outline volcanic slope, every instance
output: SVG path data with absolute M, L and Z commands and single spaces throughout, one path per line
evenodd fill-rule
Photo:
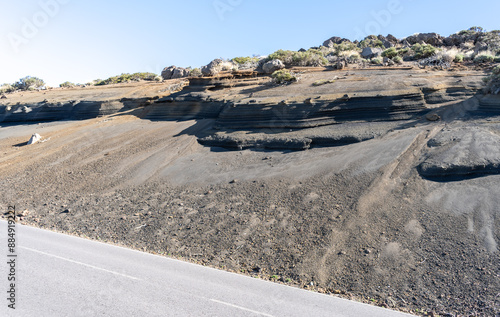
M 405 68 L 372 68 L 335 71 L 302 71 L 300 82 L 281 86 L 270 83 L 268 76 L 238 76 L 230 73 L 216 78 L 193 78 L 188 82 L 141 84 L 103 88 L 102 93 L 77 99 L 87 88 L 31 92 L 30 99 L 15 93 L 2 102 L 0 136 L 0 204 L 15 204 L 24 223 L 179 258 L 219 268 L 356 299 L 404 311 L 493 316 L 500 312 L 499 200 L 500 186 L 498 140 L 500 133 L 500 99 L 482 94 L 483 71 L 469 70 L 435 71 Z M 73 99 L 84 103 L 87 97 L 95 104 L 85 120 L 72 116 L 76 102 L 63 106 Z M 29 146 L 25 143 L 33 133 L 40 133 L 42 142 Z M 29 114 L 44 108 L 42 122 Z M 319 86 L 312 85 L 321 79 L 333 82 Z M 63 117 L 49 116 L 53 110 Z

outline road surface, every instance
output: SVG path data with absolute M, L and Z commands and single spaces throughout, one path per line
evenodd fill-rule
M 411 316 L 402 313 L 269 282 L 124 248 L 16 224 L 16 247 L 14 253 L 9 253 L 7 246 L 8 241 L 7 222 L 0 221 L 0 241 L 2 245 L 2 263 L 0 267 L 0 289 L 3 295 L 0 304 L 0 316 L 123 316 L 314 316 L 395 316 Z M 14 259 L 15 295 L 15 310 L 9 308 L 10 284 L 8 277 L 11 272 L 11 259 Z M 7 257 L 8 253 L 18 257 Z

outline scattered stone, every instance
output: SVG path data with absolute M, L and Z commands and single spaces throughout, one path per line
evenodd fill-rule
M 238 180 L 236 179 L 234 179 L 229 182 L 230 184 L 234 184 L 238 182 Z
M 429 121 L 437 121 L 441 119 L 442 118 L 438 115 L 434 113 L 430 113 L 426 115 L 426 119 Z
M 29 210 L 25 210 L 20 212 L 15 216 L 20 217 L 25 217 L 29 214 Z
M 7 96 L 4 94 L 2 94 L 0 98 L 1 99 L 7 99 Z
M 27 144 L 27 145 L 31 145 L 36 143 L 40 141 L 42 137 L 37 133 L 36 133 L 34 134 L 33 134 Z

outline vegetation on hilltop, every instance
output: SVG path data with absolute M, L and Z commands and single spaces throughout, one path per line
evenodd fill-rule
M 124 73 L 118 76 L 114 76 L 104 80 L 98 80 L 95 85 L 99 86 L 102 85 L 116 84 L 121 83 L 125 83 L 135 81 L 142 81 L 140 80 L 149 81 L 159 81 L 160 79 L 156 74 L 147 72 L 143 72 L 141 73 L 135 73 L 131 74 L 127 73 Z
M 45 87 L 45 81 L 37 77 L 27 76 L 26 76 L 11 84 L 5 84 L 0 87 L 0 93 L 8 93 L 18 91 L 27 91 L 46 88 Z
M 318 47 L 296 51 L 288 50 L 278 50 L 265 57 L 246 56 L 236 57 L 229 60 L 221 60 L 217 63 L 212 63 L 201 68 L 191 68 L 171 67 L 168 78 L 162 73 L 162 77 L 146 72 L 130 74 L 126 73 L 103 80 L 98 79 L 86 85 L 104 85 L 124 83 L 136 81 L 159 81 L 163 79 L 189 77 L 212 76 L 222 71 L 241 70 L 245 69 L 258 71 L 262 71 L 262 67 L 267 61 L 280 60 L 285 67 L 304 66 L 331 66 L 335 68 L 342 68 L 350 64 L 371 65 L 379 65 L 388 66 L 405 62 L 416 64 L 422 67 L 429 66 L 433 67 L 448 68 L 454 63 L 465 63 L 488 66 L 489 64 L 500 62 L 500 30 L 487 31 L 478 25 L 445 37 L 435 33 L 415 34 L 404 39 L 398 39 L 393 36 L 369 35 L 359 42 L 337 37 L 333 37 Z M 5 93 L 21 90 L 41 89 L 45 86 L 44 81 L 36 77 L 27 76 L 12 84 L 6 84 L 0 87 L 0 93 Z M 63 82 L 59 87 L 70 87 L 79 86 L 70 82 Z M 275 81 L 286 77 L 286 73 L 279 73 L 277 78 L 273 77 Z

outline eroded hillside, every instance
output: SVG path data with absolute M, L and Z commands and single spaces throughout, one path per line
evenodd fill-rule
M 160 83 L 127 84 L 101 88 L 89 87 L 13 94 L 1 101 L 0 168 L 1 204 L 16 204 L 25 223 L 184 259 L 203 264 L 408 311 L 494 316 L 500 311 L 499 224 L 499 172 L 500 98 L 483 94 L 483 70 L 466 69 L 437 70 L 403 67 L 390 68 L 368 67 L 337 70 L 322 68 L 297 70 L 301 80 L 289 85 L 274 85 L 267 76 L 251 72 L 224 73 L 216 77 L 204 77 Z M 43 141 L 34 145 L 24 145 L 33 133 L 40 133 Z

